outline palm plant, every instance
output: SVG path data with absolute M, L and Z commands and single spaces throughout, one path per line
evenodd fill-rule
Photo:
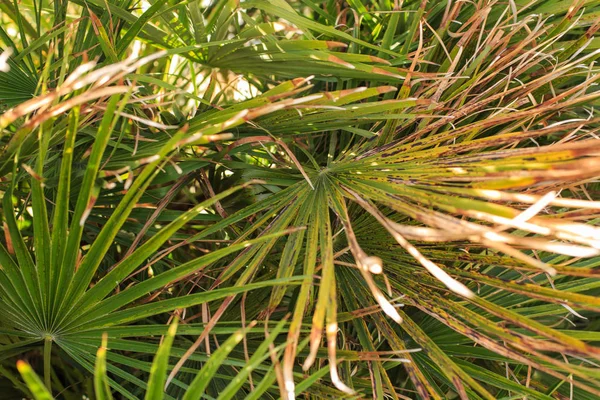
M 182 398 L 187 400 L 200 399 L 217 372 L 221 363 L 228 363 L 228 357 L 233 348 L 240 343 L 249 329 L 242 329 L 230 336 L 214 354 L 208 359 L 184 393 Z M 163 343 L 159 346 L 151 366 L 145 399 L 164 399 L 163 386 L 165 382 L 170 351 L 177 328 L 177 319 L 171 325 Z M 229 377 L 229 383 L 219 395 L 218 399 L 231 399 L 242 386 L 252 370 L 260 365 L 263 360 L 269 357 L 270 347 L 278 334 L 284 327 L 286 321 L 282 321 L 274 330 L 271 336 L 258 346 L 249 360 L 237 374 Z M 103 342 L 97 353 L 94 370 L 94 393 L 97 399 L 112 399 L 111 383 L 107 375 L 107 344 L 105 336 Z M 17 366 L 25 382 L 36 400 L 52 399 L 52 395 L 44 384 L 27 363 L 20 361 Z M 257 399 L 266 391 L 275 379 L 274 369 L 272 368 L 267 371 L 264 378 L 252 391 L 250 398 Z M 278 347 L 284 348 L 285 343 Z
M 0 250 L 1 374 L 10 390 L 41 396 L 110 398 L 112 391 L 126 398 L 193 398 L 372 398 L 596 398 L 600 395 L 598 318 L 600 232 L 597 227 L 596 177 L 600 176 L 597 106 L 598 4 L 592 1 L 435 2 L 235 0 L 142 3 L 92 0 L 52 3 L 35 0 L 21 4 L 0 1 L 4 68 L 0 75 L 0 101 L 7 110 L 0 116 L 4 235 Z M 24 363 L 19 364 L 26 386 L 16 372 L 15 359 L 27 359 L 43 376 L 45 389 Z

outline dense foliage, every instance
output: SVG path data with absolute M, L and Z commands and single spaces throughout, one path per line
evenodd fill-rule
M 528 0 L 495 1 L 357 0 L 151 0 L 0 0 L 0 162 L 3 230 L 0 248 L 0 392 L 3 398 L 70 399 L 91 398 L 276 399 L 497 399 L 596 399 L 600 397 L 600 278 L 600 243 L 598 185 L 600 170 L 598 59 L 600 55 L 600 3 L 596 1 Z

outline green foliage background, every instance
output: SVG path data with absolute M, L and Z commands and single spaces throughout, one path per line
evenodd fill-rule
M 8 398 L 160 398 L 207 399 L 417 399 L 595 399 L 600 397 L 599 297 L 600 233 L 597 195 L 600 166 L 598 69 L 600 1 L 522 0 L 499 1 L 283 0 L 143 0 L 0 0 L 0 163 L 3 229 L 0 251 L 0 392 Z

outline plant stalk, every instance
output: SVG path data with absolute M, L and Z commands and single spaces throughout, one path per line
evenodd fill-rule
M 51 357 L 52 337 L 46 336 L 44 343 L 44 381 L 45 385 L 50 393 L 52 393 L 51 384 Z

